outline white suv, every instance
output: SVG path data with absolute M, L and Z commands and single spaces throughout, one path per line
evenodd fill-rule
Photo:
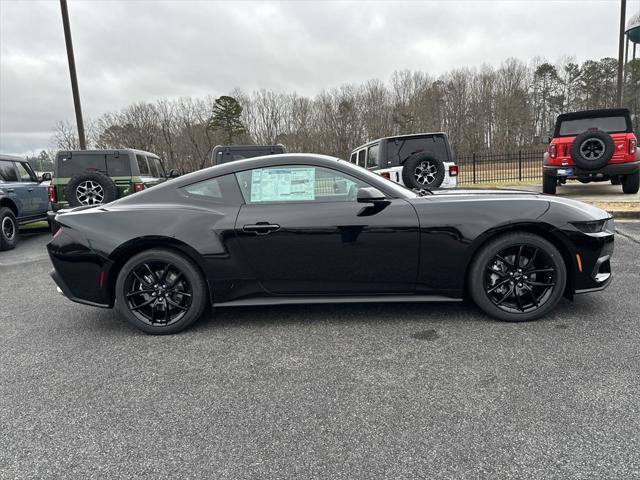
M 424 133 L 381 138 L 363 145 L 353 150 L 350 156 L 350 162 L 368 169 L 388 179 L 412 189 L 435 188 L 452 188 L 457 186 L 457 179 L 458 169 L 454 161 L 451 148 L 445 133 Z

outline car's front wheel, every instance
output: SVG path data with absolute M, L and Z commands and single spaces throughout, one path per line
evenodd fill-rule
M 10 208 L 6 207 L 0 207 L 0 251 L 9 250 L 15 248 L 18 240 L 18 225 L 15 216 Z
M 560 252 L 547 240 L 537 235 L 519 232 L 501 236 L 491 241 L 478 252 L 472 264 L 469 274 L 468 283 L 471 296 L 477 305 L 490 316 L 505 321 L 527 321 L 541 317 L 553 309 L 563 295 L 567 279 L 566 267 Z
M 205 308 L 208 297 L 206 283 L 196 266 L 183 255 L 165 249 L 153 249 L 135 255 L 122 267 L 116 282 L 116 300 L 117 308 L 130 324 L 150 334 L 171 334 L 187 328 L 201 316 Z

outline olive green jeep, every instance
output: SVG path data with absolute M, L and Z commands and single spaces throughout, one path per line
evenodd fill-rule
M 167 174 L 160 158 L 152 153 L 131 149 L 120 149 L 116 150 L 96 150 L 62 151 L 58 152 L 55 159 L 53 177 L 48 188 L 49 198 L 53 215 L 62 208 L 97 205 L 103 204 L 156 185 L 178 175 L 177 170 L 172 170 Z

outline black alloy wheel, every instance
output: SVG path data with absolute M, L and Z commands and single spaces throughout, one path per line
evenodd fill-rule
M 127 307 L 142 321 L 150 325 L 158 325 L 169 326 L 180 320 L 188 311 L 191 305 L 192 289 L 183 272 L 173 265 L 165 262 L 144 262 L 131 270 L 126 281 L 126 289 Z
M 565 289 L 567 273 L 563 258 L 557 249 L 548 241 L 537 235 L 521 232 L 498 237 L 482 248 L 475 258 L 470 271 L 469 282 L 470 293 L 477 305 L 490 315 L 501 320 L 510 321 L 521 321 L 532 320 L 543 315 L 552 309 L 560 299 Z
M 510 313 L 521 313 L 537 309 L 549 299 L 555 285 L 556 271 L 547 253 L 537 247 L 526 244 L 516 244 L 502 250 L 494 256 L 485 274 L 484 285 L 486 295 L 499 308 Z
M 174 333 L 187 327 L 201 316 L 206 304 L 206 292 L 205 283 L 200 273 L 190 260 L 175 252 L 157 249 L 144 252 L 135 256 L 124 265 L 117 280 L 116 287 L 116 297 L 119 310 L 131 324 L 148 333 L 160 334 Z

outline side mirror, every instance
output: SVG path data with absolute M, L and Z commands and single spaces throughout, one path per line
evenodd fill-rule
M 47 172 L 44 172 L 41 176 L 39 180 L 41 182 L 50 181 L 52 180 L 52 176 L 51 173 Z
M 551 137 L 547 136 L 545 136 L 541 138 L 541 143 L 546 144 L 550 144 L 551 142 Z
M 357 203 L 371 203 L 382 202 L 386 200 L 385 195 L 379 190 L 373 187 L 367 187 L 363 188 L 359 188 L 357 192 Z
M 168 178 L 175 178 L 180 176 L 180 174 L 178 170 L 176 169 L 172 169 L 169 171 Z

